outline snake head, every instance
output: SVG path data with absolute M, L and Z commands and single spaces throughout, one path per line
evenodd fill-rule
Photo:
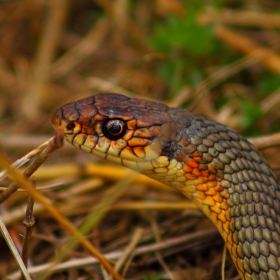
M 177 136 L 177 129 L 168 112 L 170 108 L 163 104 L 151 101 L 133 98 L 133 99 L 117 94 L 99 94 L 78 101 L 66 104 L 57 110 L 53 116 L 52 123 L 55 129 L 62 128 L 64 132 L 66 140 L 70 143 L 84 151 L 95 155 L 99 157 L 137 170 L 151 168 L 151 164 L 145 165 L 145 163 L 156 160 L 161 156 L 163 156 L 163 152 Z

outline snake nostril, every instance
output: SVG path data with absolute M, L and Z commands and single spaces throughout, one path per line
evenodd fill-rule
M 73 130 L 75 127 L 76 126 L 74 122 L 69 122 L 69 124 L 67 124 L 66 129 L 69 130 Z

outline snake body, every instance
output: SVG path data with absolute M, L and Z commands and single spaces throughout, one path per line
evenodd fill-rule
M 230 128 L 216 122 L 193 114 L 183 109 L 171 108 L 161 103 L 127 97 L 117 94 L 100 94 L 67 104 L 58 109 L 52 119 L 53 126 L 63 128 L 66 140 L 84 151 L 99 157 L 135 170 L 161 182 L 177 189 L 196 204 L 214 223 L 225 241 L 233 261 L 242 280 L 246 279 L 275 280 L 280 278 L 280 184 L 271 168 L 266 161 L 256 150 L 253 145 Z

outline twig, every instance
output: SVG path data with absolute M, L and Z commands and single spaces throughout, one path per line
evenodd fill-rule
M 31 278 L 21 258 L 20 254 L 19 254 L 13 241 L 10 236 L 8 231 L 0 216 L 0 227 L 2 234 L 8 245 L 13 255 L 21 270 L 21 272 L 25 278 L 27 280 L 31 280 Z M 10 277 L 9 279 L 11 279 Z
M 257 11 L 242 10 L 224 9 L 218 11 L 212 8 L 208 8 L 198 15 L 198 22 L 203 25 L 211 23 L 227 24 L 241 26 L 250 26 L 266 28 L 280 28 L 280 16 L 274 13 L 265 13 Z
M 29 178 L 42 164 L 51 154 L 52 153 L 63 145 L 63 135 L 61 131 L 57 131 L 56 135 L 51 140 L 40 155 L 38 157 L 29 167 L 27 167 L 23 174 L 26 178 Z M 19 189 L 20 186 L 15 182 L 14 182 L 4 191 L 0 194 L 0 204 L 2 203 L 15 192 Z M 9 169 L 11 170 L 12 169 L 9 165 Z
M 71 71 L 75 66 L 95 52 L 97 48 L 98 48 L 105 38 L 109 30 L 110 25 L 110 21 L 105 17 L 103 17 L 88 33 L 80 42 L 80 43 L 71 49 L 65 54 L 57 61 L 51 66 L 51 75 L 53 79 L 57 79 L 65 75 Z
M 276 73 L 280 74 L 280 56 L 276 53 L 270 49 L 261 46 L 252 40 L 240 34 L 220 25 L 215 27 L 215 35 L 222 40 L 227 43 L 231 46 L 241 51 L 252 59 L 257 61 L 263 65 Z
M 41 115 L 40 110 L 41 105 L 46 99 L 47 94 L 49 93 L 46 89 L 51 74 L 50 65 L 55 55 L 60 37 L 63 30 L 64 24 L 66 18 L 68 2 L 67 0 L 53 0 L 48 2 L 47 11 L 43 29 L 41 33 L 37 55 L 34 62 L 30 81 L 22 102 L 23 115 L 29 120 L 33 121 Z
M 49 145 L 54 139 L 54 137 L 52 137 L 36 148 L 34 149 L 30 152 L 21 158 L 15 161 L 11 166 L 12 168 L 16 169 L 20 167 L 26 163 L 33 157 L 44 150 L 48 144 Z M 0 180 L 4 179 L 6 176 L 7 172 L 5 170 L 1 172 L 0 173 Z
M 269 135 L 252 138 L 248 138 L 249 141 L 259 150 L 260 150 L 276 146 L 280 145 L 280 132 L 277 133 Z
M 157 242 L 160 242 L 161 240 L 161 239 L 158 226 L 154 218 L 154 217 L 147 216 L 150 222 L 152 229 L 153 234 Z M 162 266 L 166 272 L 168 276 L 171 280 L 174 280 L 174 278 L 167 265 L 158 250 L 156 253 L 155 251 L 155 255 L 159 262 Z
M 29 246 L 32 235 L 33 227 L 34 229 L 35 219 L 33 215 L 33 210 L 34 202 L 31 196 L 29 195 L 27 198 L 27 203 L 25 221 L 24 219 L 23 223 L 26 228 L 23 245 L 22 254 L 22 260 L 26 267 L 28 267 L 29 250 Z M 32 182 L 32 184 L 36 189 L 36 184 L 34 179 Z M 22 273 L 22 280 L 24 280 L 24 276 Z
M 117 181 L 121 180 L 131 174 L 131 171 L 122 167 L 115 166 L 107 164 L 102 165 L 93 163 L 87 163 L 86 165 L 68 164 L 64 164 L 49 166 L 44 166 L 37 171 L 36 176 L 37 180 L 43 180 L 51 178 L 49 177 L 55 178 L 59 178 L 63 176 L 97 176 L 103 178 L 108 178 L 108 174 L 110 174 L 110 181 Z M 137 175 L 134 182 L 150 185 L 158 188 L 168 190 L 172 192 L 176 192 L 177 191 L 144 175 L 139 174 L 135 172 Z
M 134 233 L 132 237 L 131 241 L 124 251 L 121 257 L 119 258 L 114 267 L 116 271 L 119 271 L 121 267 L 122 267 L 125 262 L 133 252 L 135 249 L 135 248 L 141 239 L 142 236 L 144 232 L 144 230 L 140 228 L 137 228 Z
M 226 262 L 227 248 L 225 243 L 224 245 L 222 259 L 221 272 L 222 280 L 225 280 L 225 264 Z
M 32 149 L 37 146 L 41 145 L 41 143 L 48 141 L 50 137 L 46 135 L 41 135 L 30 134 L 26 135 L 1 135 L 0 137 L 0 141 L 4 148 L 7 149 L 17 150 L 24 149 Z M 71 150 L 73 151 L 74 149 L 72 145 L 64 145 L 66 146 L 62 149 L 65 151 L 66 150 Z

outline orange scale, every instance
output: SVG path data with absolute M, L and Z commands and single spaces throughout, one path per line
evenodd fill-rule
M 228 210 L 229 207 L 228 206 L 223 200 L 221 203 L 220 201 L 220 208 L 224 210 Z
M 201 176 L 201 173 L 199 169 L 198 168 L 194 168 L 192 172 L 194 175 L 198 177 Z
M 182 166 L 183 171 L 185 171 L 187 173 L 192 173 L 193 168 L 185 164 L 185 165 Z
M 101 121 L 101 122 L 106 120 L 107 118 L 98 114 L 96 114 L 93 118 L 94 121 Z
M 220 192 L 221 196 L 225 199 L 229 199 L 230 195 L 228 194 L 226 190 L 224 190 Z
M 229 211 L 225 211 L 225 215 L 228 222 L 230 222 L 232 218 L 231 217 L 229 213 Z
M 204 164 L 205 165 L 199 164 L 198 169 L 202 171 L 202 170 L 205 171 L 208 169 L 208 166 Z
M 206 177 L 199 176 L 198 179 L 199 182 L 204 184 L 205 183 L 208 181 Z
M 209 176 L 209 175 L 208 171 L 202 170 L 201 172 L 201 176 L 204 177 L 208 178 Z
M 126 124 L 128 129 L 131 130 L 135 130 L 137 127 L 137 123 L 136 119 L 132 119 L 134 120 L 127 121 Z
M 128 141 L 128 145 L 131 147 L 139 146 L 143 146 L 141 147 L 149 145 L 151 141 L 150 140 L 141 138 L 133 137 L 132 139 Z
M 132 130 L 128 130 L 124 136 L 123 135 L 123 139 L 127 141 L 131 139 L 133 137 L 134 131 Z
M 211 206 L 211 207 L 215 205 L 216 203 L 211 196 L 206 196 L 206 197 L 203 201 L 202 203 L 207 205 Z
M 201 200 L 205 200 L 206 198 L 206 196 L 204 192 L 202 191 L 197 191 L 196 195 L 196 199 L 197 198 Z
M 234 207 L 234 206 L 233 202 L 229 199 L 227 199 L 227 203 L 229 207 Z
M 96 133 L 93 127 L 84 125 L 82 127 L 81 133 L 89 135 L 94 135 Z
M 237 246 L 237 252 L 238 256 L 243 256 L 244 258 L 244 252 L 242 251 L 242 247 L 241 246 Z M 251 279 L 250 277 L 249 279 Z
M 218 182 L 214 188 L 217 192 L 221 192 L 225 190 L 224 189 Z
M 205 192 L 206 195 L 211 196 L 215 196 L 217 193 L 213 188 L 209 188 L 208 191 Z
M 232 234 L 229 229 L 229 223 L 227 223 L 223 224 L 223 226 L 224 232 L 225 230 L 228 234 L 227 243 L 229 244 L 228 248 L 232 246 L 233 246 Z
M 202 156 L 202 152 L 196 151 L 191 155 L 194 157 L 201 157 Z
M 236 230 L 233 224 L 232 218 L 230 216 L 229 219 L 230 217 L 229 221 L 230 223 L 229 224 L 229 228 L 231 232 L 234 232 Z M 226 211 L 226 214 L 230 212 L 228 211 Z M 229 216 L 228 214 L 227 218 L 228 220 L 228 216 Z
M 186 160 L 188 161 L 186 162 L 188 166 L 189 165 L 190 167 L 197 168 L 198 167 L 198 163 L 194 161 L 190 160 Z
M 198 184 L 195 186 L 198 191 L 204 191 L 202 192 L 208 191 L 208 188 L 206 184 Z
M 233 243 L 230 251 L 231 255 L 235 261 L 238 257 L 236 247 L 236 245 L 237 244 Z
M 228 188 L 230 187 L 230 183 L 227 181 L 223 179 L 219 182 L 221 182 L 221 184 Z
M 140 158 L 145 158 L 146 153 L 145 152 L 144 148 L 140 147 L 136 147 L 134 148 L 133 149 L 134 153 Z
M 197 176 L 196 176 L 191 173 L 187 173 L 183 175 L 185 176 L 184 177 L 188 180 L 193 180 L 197 179 Z
M 208 181 L 213 181 L 217 181 L 217 177 L 215 175 L 211 174 L 210 174 L 208 178 Z M 218 182 L 216 182 L 216 183 L 217 183 Z
M 224 201 L 223 200 L 219 193 L 215 193 L 217 194 L 213 196 L 213 198 L 216 202 L 220 203 Z
M 217 171 L 213 166 L 209 165 L 208 166 L 208 171 L 213 174 L 216 174 L 217 172 Z
M 206 184 L 208 188 L 216 188 L 214 187 L 218 184 L 217 183 L 216 181 L 208 181 Z
M 214 211 L 213 212 L 211 208 L 209 211 L 209 216 L 212 221 L 218 228 L 219 230 L 217 215 Z
M 202 162 L 201 161 L 201 157 L 193 157 L 193 160 L 198 163 Z
M 227 222 L 226 218 L 224 214 L 224 211 L 221 210 L 221 212 L 218 216 L 218 221 L 219 219 L 222 223 L 223 226 L 223 223 Z
M 223 217 L 225 217 L 225 221 L 223 222 L 222 227 L 225 233 L 228 234 L 229 234 L 228 222 L 225 216 Z M 229 235 L 227 241 L 229 242 L 230 238 L 229 237 Z M 232 243 L 233 242 L 230 243 L 231 245 Z
M 222 211 L 219 207 L 219 204 L 217 203 L 212 206 L 211 207 L 211 211 L 219 215 L 223 212 Z
M 237 257 L 238 255 L 236 250 L 234 257 L 239 259 L 237 259 L 237 265 L 240 271 L 244 274 L 245 270 L 244 269 L 243 263 L 243 259 L 241 259 Z

